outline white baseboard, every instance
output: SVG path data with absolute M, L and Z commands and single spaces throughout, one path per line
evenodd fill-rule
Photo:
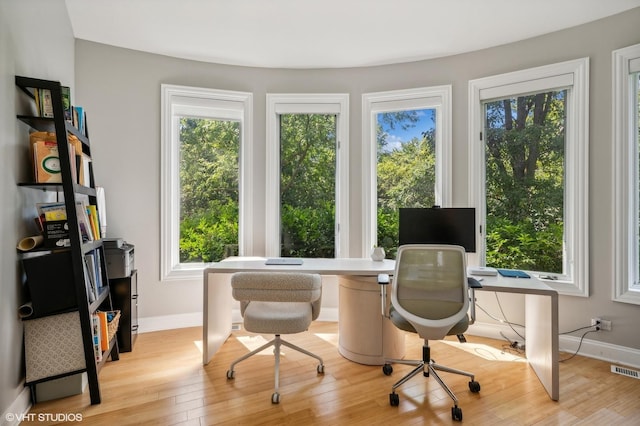
M 200 311 L 199 312 L 191 313 L 172 315 L 139 318 L 138 321 L 139 327 L 137 332 L 142 333 L 165 330 L 182 328 L 202 326 L 203 322 L 203 315 Z
M 203 320 L 203 315 L 200 311 L 195 313 L 139 318 L 138 322 L 139 326 L 138 332 L 141 333 L 165 330 L 192 327 L 202 326 Z M 323 308 L 320 313 L 318 321 L 338 322 L 338 308 Z M 232 323 L 242 323 L 242 318 L 239 309 L 232 309 Z
M 334 322 L 338 322 L 338 309 L 337 307 L 335 308 L 322 308 L 320 312 L 320 314 L 317 320 L 319 321 Z
M 636 368 L 640 368 L 640 350 L 593 340 L 584 339 L 580 348 L 579 355 Z M 139 318 L 139 333 L 181 328 L 202 326 L 203 315 L 199 312 L 193 313 L 143 318 Z M 476 322 L 470 326 L 467 334 L 480 336 L 500 340 L 505 340 L 501 332 L 513 341 L 522 342 L 522 338 L 516 335 L 511 328 L 505 325 Z M 561 335 L 559 339 L 560 352 L 573 353 L 577 350 L 580 343 L 580 338 L 568 335 Z M 322 308 L 318 321 L 338 322 L 338 308 Z M 242 320 L 239 309 L 233 309 L 232 314 L 232 322 L 241 324 Z M 521 329 L 515 328 L 518 332 L 523 333 Z
M 568 354 L 573 354 L 580 346 L 579 355 L 609 362 L 637 368 L 640 368 L 640 350 L 593 340 L 584 339 L 581 346 L 580 345 L 580 337 L 568 335 L 561 335 L 559 338 L 559 350 Z M 510 340 L 515 341 L 522 342 L 522 338 L 518 337 L 511 328 L 506 325 L 493 324 L 477 322 L 470 326 L 467 334 L 479 336 L 501 340 L 505 340 L 501 333 L 505 334 Z M 519 333 L 524 334 L 523 329 L 515 328 Z
M 25 419 L 32 405 L 31 402 L 30 387 L 25 387 L 9 407 L 2 415 L 0 424 L 3 426 L 16 426 L 20 424 L 22 419 Z
M 593 340 L 584 339 L 578 353 L 580 355 L 613 363 L 636 368 L 640 368 L 640 350 Z M 572 354 L 577 350 L 580 344 L 580 337 L 566 335 L 562 335 L 559 340 L 560 350 Z

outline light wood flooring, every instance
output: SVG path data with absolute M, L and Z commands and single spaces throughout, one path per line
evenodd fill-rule
M 121 354 L 119 362 L 108 362 L 100 374 L 102 404 L 90 406 L 88 389 L 83 394 L 34 405 L 30 413 L 69 414 L 82 415 L 82 425 L 308 425 L 440 425 L 459 424 L 451 419 L 451 400 L 432 378 L 416 377 L 399 388 L 400 406 L 390 407 L 388 395 L 392 384 L 412 367 L 396 364 L 392 376 L 385 376 L 380 366 L 359 365 L 343 358 L 337 351 L 338 332 L 337 323 L 315 322 L 309 332 L 283 337 L 325 358 L 325 375 L 317 375 L 315 360 L 286 348 L 281 364 L 280 388 L 281 400 L 276 406 L 270 402 L 273 389 L 273 357 L 270 353 L 255 356 L 237 365 L 235 379 L 228 381 L 225 376 L 230 362 L 248 351 L 247 347 L 260 344 L 263 338 L 236 330 L 208 365 L 202 366 L 201 327 L 140 334 L 132 352 Z M 457 395 L 463 414 L 463 425 L 640 425 L 640 380 L 610 373 L 610 363 L 577 356 L 560 364 L 560 401 L 551 400 L 526 362 L 519 355 L 500 350 L 504 342 L 467 335 L 468 343 L 460 346 L 455 339 L 432 343 L 432 357 L 440 363 L 473 372 L 482 389 L 476 394 L 469 391 L 466 378 L 442 373 L 443 378 Z M 420 358 L 422 343 L 415 335 L 407 334 L 407 359 Z M 39 418 L 22 424 L 56 424 Z

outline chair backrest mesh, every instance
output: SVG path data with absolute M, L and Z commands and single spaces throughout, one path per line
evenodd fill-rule
M 415 246 L 413 247 L 405 247 L 399 251 L 397 270 L 394 278 L 397 292 L 397 302 L 407 311 L 422 318 L 436 320 L 450 317 L 460 312 L 464 304 L 467 291 L 465 271 L 465 252 L 458 247 L 448 248 L 444 246 Z

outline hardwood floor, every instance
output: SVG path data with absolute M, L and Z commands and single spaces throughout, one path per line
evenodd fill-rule
M 201 327 L 140 334 L 132 353 L 122 353 L 118 362 L 109 362 L 100 374 L 102 403 L 91 407 L 87 389 L 83 394 L 34 405 L 30 413 L 50 413 L 50 419 L 34 416 L 34 421 L 21 423 L 38 425 L 63 423 L 50 420 L 61 414 L 82 415 L 82 425 L 308 425 L 428 425 L 455 424 L 451 418 L 452 401 L 432 378 L 415 377 L 399 388 L 400 405 L 391 407 L 388 396 L 392 384 L 410 370 L 410 366 L 396 364 L 392 376 L 385 376 L 380 366 L 359 365 L 343 358 L 337 351 L 337 323 L 315 322 L 309 332 L 283 337 L 325 358 L 325 375 L 316 375 L 316 360 L 285 348 L 281 364 L 280 385 L 281 401 L 276 406 L 270 402 L 273 389 L 273 357 L 271 353 L 255 356 L 237 365 L 234 380 L 227 381 L 226 375 L 230 362 L 272 336 L 257 336 L 236 330 L 207 366 L 201 365 Z M 443 364 L 473 372 L 482 386 L 479 394 L 469 392 L 466 378 L 443 373 L 442 377 L 458 396 L 464 425 L 638 425 L 640 417 L 640 380 L 610 373 L 610 363 L 577 356 L 560 364 L 560 401 L 554 402 L 549 398 L 533 372 L 519 355 L 501 351 L 503 342 L 467 335 L 468 343 L 461 345 L 454 339 L 443 342 L 431 342 L 432 357 Z M 415 335 L 407 334 L 407 359 L 420 358 L 422 342 Z

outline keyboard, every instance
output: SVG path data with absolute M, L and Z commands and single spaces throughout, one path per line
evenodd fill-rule
M 292 258 L 286 257 L 284 258 L 270 258 L 266 260 L 265 265 L 302 265 L 303 263 L 303 259 L 299 258 Z

